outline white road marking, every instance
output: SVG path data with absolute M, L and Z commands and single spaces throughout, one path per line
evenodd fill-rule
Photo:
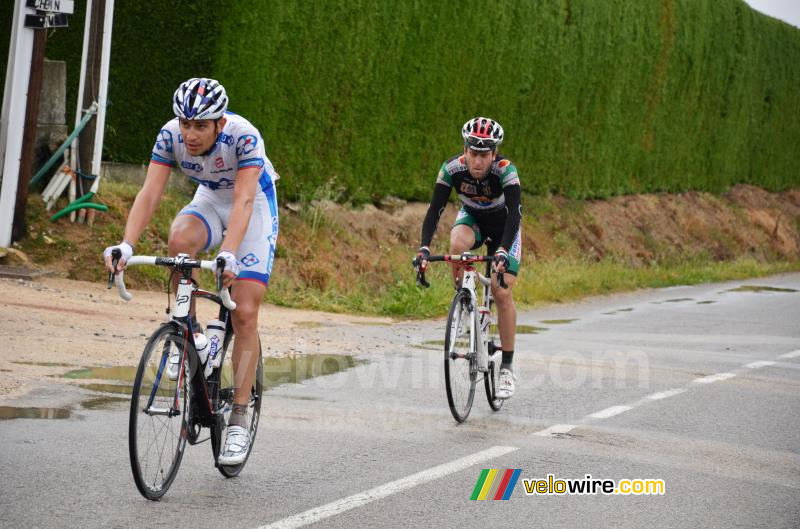
M 258 528 L 259 529 L 288 529 L 302 527 L 336 515 L 405 490 L 465 469 L 488 460 L 516 451 L 518 447 L 496 446 L 489 449 L 440 465 L 374 488 L 306 511 Z
M 597 419 L 602 419 L 609 418 L 616 415 L 621 414 L 634 408 L 631 406 L 613 406 L 587 416 L 588 418 Z
M 532 435 L 542 436 L 545 437 L 556 434 L 565 434 L 577 427 L 577 425 L 565 424 L 557 424 L 550 427 L 536 432 Z
M 659 400 L 671 397 L 686 392 L 686 388 L 677 388 L 673 389 L 648 395 L 644 398 L 651 400 Z
M 745 368 L 752 369 L 756 369 L 773 365 L 777 364 L 776 363 L 775 361 L 758 361 L 750 363 L 749 363 L 743 366 Z
M 783 358 L 786 359 L 800 357 L 800 349 L 791 352 L 780 355 L 779 358 Z
M 710 375 L 703 377 L 697 378 L 692 381 L 694 383 L 700 383 L 707 384 L 725 380 L 736 377 L 736 373 L 718 373 L 716 374 Z

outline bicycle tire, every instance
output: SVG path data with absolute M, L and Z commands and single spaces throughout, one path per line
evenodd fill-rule
M 140 493 L 149 500 L 159 500 L 168 490 L 178 471 L 187 442 L 187 408 L 190 388 L 184 366 L 177 380 L 173 381 L 166 376 L 166 366 L 173 347 L 187 347 L 181 328 L 173 323 L 165 323 L 156 330 L 148 340 L 141 357 L 132 389 L 129 422 L 129 454 L 134 481 Z M 168 414 L 151 414 L 144 411 L 171 410 Z M 176 400 L 176 391 L 179 381 L 182 387 Z M 158 439 L 163 433 L 163 441 Z
M 475 388 L 477 380 L 477 363 L 476 352 L 472 350 L 472 345 L 476 341 L 471 337 L 475 330 L 473 311 L 468 311 L 465 305 L 471 303 L 468 292 L 460 291 L 454 295 L 448 316 L 444 348 L 444 367 L 447 397 L 450 410 L 455 420 L 459 423 L 464 422 L 470 413 L 474 398 Z M 453 342 L 453 354 L 449 353 Z
M 211 425 L 212 451 L 216 461 L 227 429 L 227 423 L 233 404 L 234 382 L 232 360 L 233 347 L 231 343 L 235 341 L 232 329 L 229 325 L 227 333 L 231 338 L 226 340 L 225 351 L 222 364 L 212 376 L 219 376 L 219 390 L 215 399 L 216 421 Z M 259 338 L 259 354 L 255 381 L 251 389 L 251 395 L 248 413 L 248 430 L 250 437 L 249 449 L 244 461 L 237 465 L 218 465 L 217 467 L 220 473 L 227 478 L 236 477 L 243 469 L 248 460 L 253 448 L 260 419 L 260 413 L 263 389 L 263 362 L 261 344 Z
M 491 324 L 488 331 L 489 355 L 490 359 L 488 363 L 488 369 L 484 377 L 484 385 L 488 402 L 492 411 L 499 411 L 502 407 L 504 400 L 496 397 L 496 390 L 499 383 L 499 362 L 491 360 L 494 348 L 497 343 L 497 333 L 496 324 Z M 494 312 L 494 300 L 492 299 L 489 304 L 490 311 L 488 317 L 492 317 Z

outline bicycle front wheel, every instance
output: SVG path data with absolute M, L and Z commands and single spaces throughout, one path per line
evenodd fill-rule
M 448 403 L 452 414 L 456 421 L 460 423 L 466 420 L 470 412 L 474 398 L 477 375 L 477 360 L 473 336 L 475 330 L 473 312 L 466 309 L 471 303 L 469 293 L 460 291 L 454 296 L 448 316 L 444 348 L 444 365 L 446 388 Z
M 234 394 L 236 386 L 236 379 L 232 362 L 235 337 L 226 346 L 224 360 L 217 373 L 211 376 L 219 376 L 219 391 L 217 401 L 217 419 L 211 433 L 214 443 L 212 447 L 216 459 L 226 437 L 228 420 L 234 404 Z M 259 422 L 263 387 L 263 362 L 260 341 L 259 342 L 258 360 L 256 370 L 255 380 L 250 390 L 250 398 L 247 411 L 247 422 L 250 441 L 249 449 L 244 462 L 237 465 L 217 465 L 221 474 L 229 478 L 237 476 L 243 469 L 252 450 L 254 444 Z M 229 328 L 228 333 L 233 334 L 233 330 Z
M 170 322 L 161 326 L 148 340 L 142 355 L 132 389 L 129 423 L 129 452 L 132 471 L 137 488 L 144 497 L 151 500 L 158 500 L 165 494 L 177 474 L 187 441 L 187 411 L 189 386 L 185 368 L 180 368 L 177 380 L 171 380 L 167 372 L 169 357 L 174 352 L 186 356 L 190 345 L 186 343 L 179 327 Z
M 499 344 L 497 336 L 497 327 L 494 314 L 495 309 L 493 300 L 489 301 L 489 313 L 484 316 L 492 319 L 488 329 L 488 339 L 489 355 L 488 370 L 485 374 L 484 379 L 484 383 L 487 399 L 490 406 L 493 411 L 499 411 L 505 401 L 496 397 L 496 391 L 499 384 L 499 373 L 501 361 L 501 353 L 495 353 L 494 349 L 497 347 L 499 352 Z

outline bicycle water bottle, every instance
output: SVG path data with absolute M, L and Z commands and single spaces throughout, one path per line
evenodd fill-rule
M 478 352 L 478 369 L 485 372 L 488 368 L 488 358 L 491 354 L 488 347 L 489 341 L 488 333 L 491 322 L 491 315 L 489 310 L 483 307 L 479 307 L 480 321 L 480 334 L 477 339 L 480 339 L 480 348 Z
M 207 321 L 206 331 L 206 335 L 208 339 L 208 362 L 206 368 L 209 373 L 211 369 L 219 367 L 222 361 L 222 351 L 225 335 L 225 323 L 219 320 L 216 319 Z
M 204 333 L 194 333 L 193 337 L 194 337 L 195 348 L 197 352 L 201 362 L 201 364 L 205 364 L 208 356 L 208 340 Z

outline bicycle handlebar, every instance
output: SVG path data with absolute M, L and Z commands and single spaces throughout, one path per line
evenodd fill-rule
M 459 255 L 432 255 L 425 258 L 429 262 L 449 262 L 461 265 L 465 265 L 477 262 L 493 262 L 493 256 L 481 256 L 465 254 Z M 426 288 L 430 287 L 430 283 L 426 280 L 424 271 L 419 270 L 416 258 L 411 261 L 417 271 L 417 276 L 416 281 L 418 285 Z M 501 288 L 507 289 L 508 287 L 504 280 L 504 273 L 498 273 L 498 283 Z
M 145 265 L 176 266 L 187 268 L 197 268 L 209 270 L 213 270 L 214 261 L 199 260 L 183 257 L 133 256 L 126 262 L 126 266 Z M 225 260 L 221 258 L 217 260 L 217 285 L 221 301 L 226 308 L 232 311 L 236 309 L 237 305 L 230 297 L 230 292 L 228 288 L 222 288 L 222 276 Z M 124 271 L 109 273 L 109 281 L 108 288 L 112 287 L 112 282 L 116 284 L 121 298 L 126 301 L 130 301 L 134 296 L 127 291 L 124 281 Z M 121 256 L 120 249 L 113 249 L 112 254 L 112 266 L 115 270 Z

